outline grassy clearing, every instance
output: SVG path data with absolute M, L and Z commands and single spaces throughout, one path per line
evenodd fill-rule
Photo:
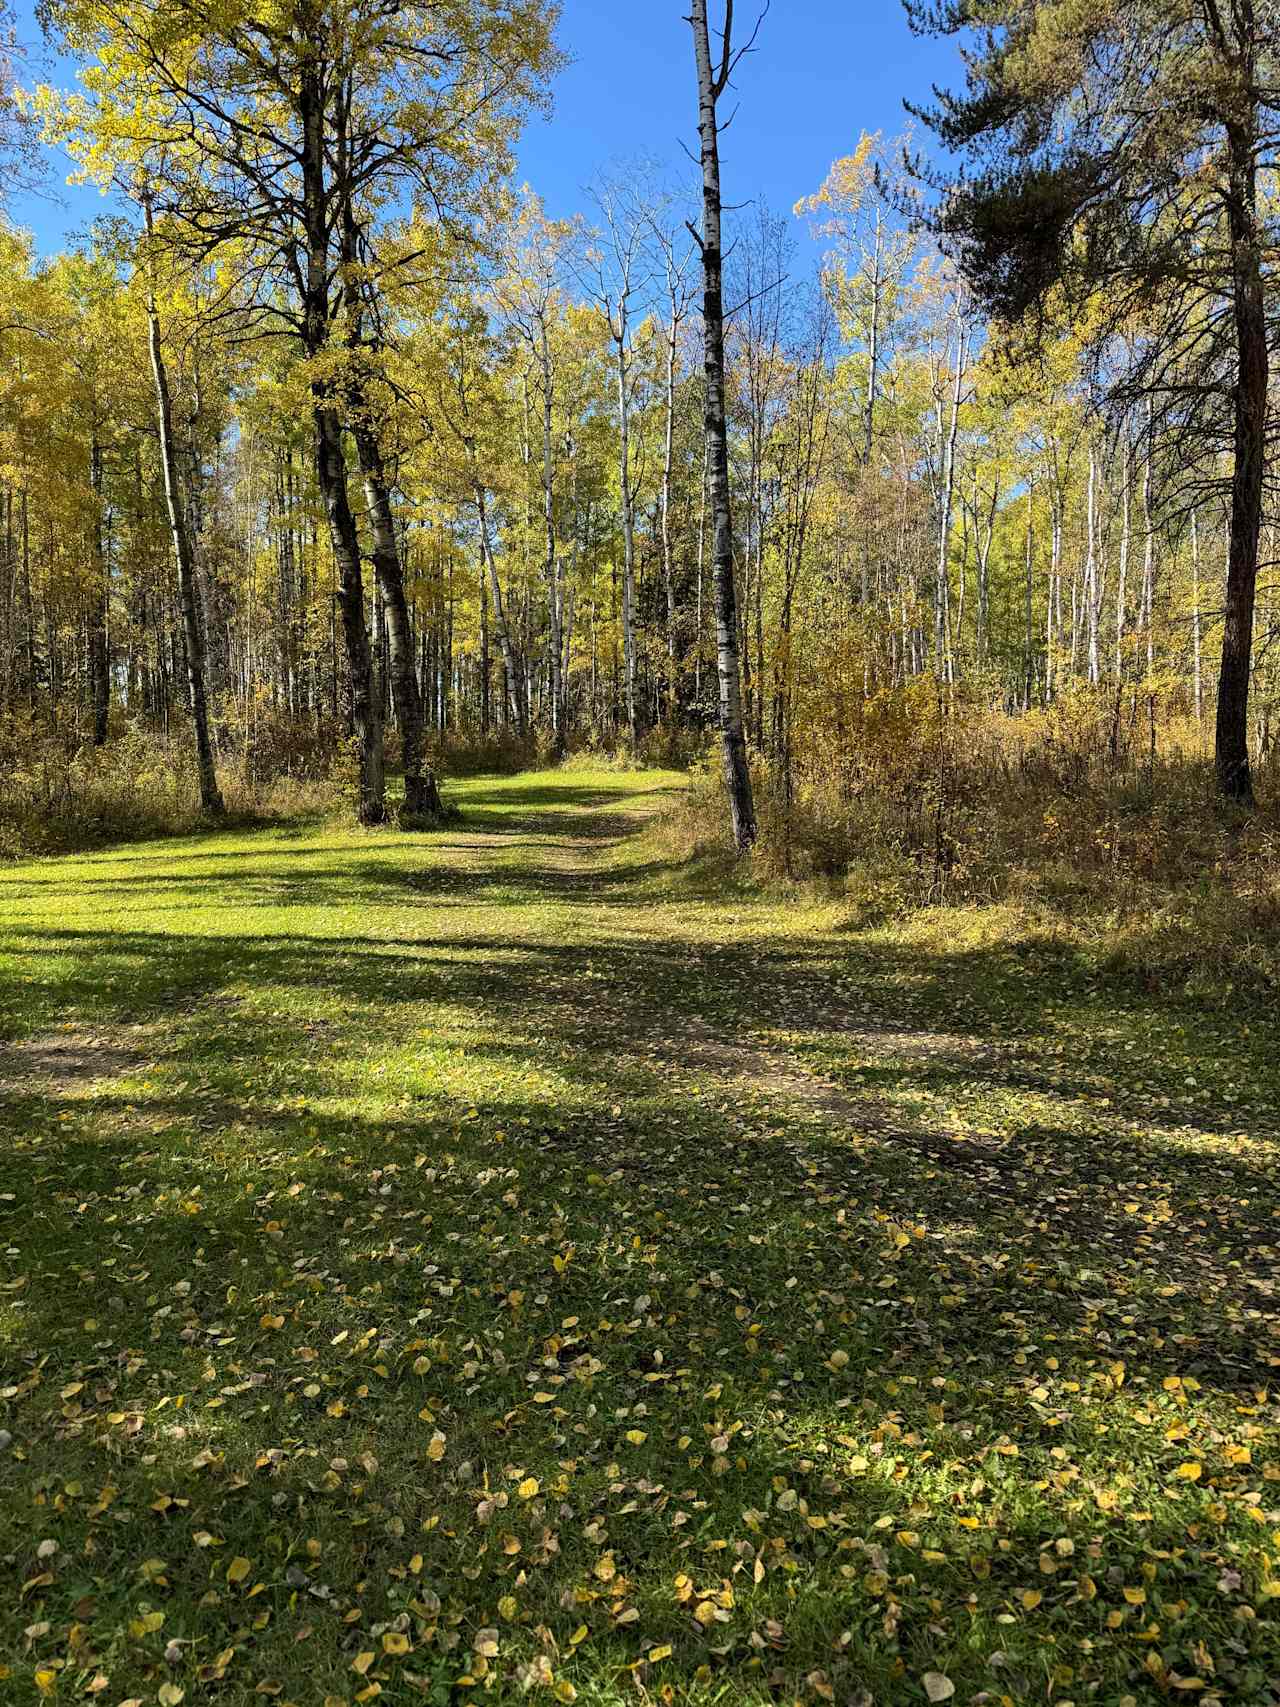
M 1011 915 L 940 915 L 896 929 L 851 929 L 834 906 L 801 906 L 689 883 L 642 828 L 679 778 L 579 770 L 457 785 L 467 821 L 429 837 L 314 826 L 150 844 L 0 872 L 0 987 L 7 1164 L 0 1210 L 0 1555 L 11 1580 L 0 1637 L 5 1702 L 500 1702 L 508 1699 L 726 1701 L 1268 1702 L 1280 1681 L 1277 1421 L 1280 1074 L 1268 997 L 1205 1012 L 1184 990 L 1152 992 L 1067 943 L 1020 936 Z

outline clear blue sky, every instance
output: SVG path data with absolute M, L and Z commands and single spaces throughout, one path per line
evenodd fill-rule
M 916 40 L 907 27 L 899 0 L 774 0 L 753 56 L 744 61 L 736 78 L 739 112 L 724 142 L 725 196 L 730 203 L 761 197 L 777 212 L 788 212 L 798 198 L 817 189 L 833 159 L 852 150 L 862 129 L 895 134 L 904 126 L 903 95 L 926 100 L 933 82 L 958 82 L 958 61 L 951 43 Z M 691 32 L 684 16 L 688 0 L 565 0 L 560 42 L 573 61 L 556 82 L 554 116 L 530 127 L 520 152 L 520 173 L 544 197 L 550 214 L 563 217 L 584 207 L 582 186 L 602 167 L 642 155 L 692 172 L 680 144 L 696 149 L 696 107 Z M 91 189 L 62 189 L 62 207 L 23 196 L 10 211 L 19 222 L 35 230 L 41 251 L 48 252 L 101 211 L 104 203 Z M 19 31 L 29 40 L 35 39 L 31 0 L 18 0 Z M 738 0 L 744 36 L 757 16 L 751 0 Z M 53 66 L 51 80 L 69 80 L 71 68 Z M 60 164 L 53 175 L 59 185 L 66 168 Z
M 927 101 L 933 84 L 959 82 L 959 62 L 953 43 L 912 37 L 899 0 L 773 0 L 753 54 L 743 61 L 735 78 L 738 113 L 721 147 L 726 202 L 741 202 L 760 195 L 775 212 L 789 212 L 797 199 L 818 189 L 832 160 L 853 150 L 863 129 L 895 136 L 907 123 L 902 97 Z M 697 153 L 695 66 L 687 0 L 564 0 L 561 43 L 574 60 L 557 81 L 554 117 L 530 128 L 520 155 L 523 174 L 544 197 L 550 212 L 561 217 L 582 207 L 581 187 L 599 167 L 642 153 L 693 172 L 680 144 Z M 752 0 L 737 0 L 737 35 L 744 41 L 760 9 Z M 719 0 L 711 0 L 712 23 L 722 12 Z

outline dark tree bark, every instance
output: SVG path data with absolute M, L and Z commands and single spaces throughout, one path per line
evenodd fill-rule
M 384 604 L 391 694 L 401 735 L 406 811 L 411 816 L 439 815 L 443 808 L 436 779 L 424 762 L 424 725 L 422 701 L 415 667 L 414 640 L 386 473 L 375 430 L 366 420 L 353 429 L 367 503 L 375 577 Z
M 735 847 L 741 856 L 756 841 L 757 827 L 743 721 L 725 394 L 722 226 L 718 106 L 736 62 L 732 47 L 733 0 L 726 0 L 719 68 L 713 71 L 707 21 L 707 0 L 693 0 L 692 19 L 699 98 L 699 121 L 703 183 L 703 229 L 699 240 L 703 266 L 704 302 L 705 422 L 719 677 L 719 715 L 724 775 Z
M 157 402 L 157 417 L 166 505 L 178 567 L 179 595 L 185 649 L 189 702 L 195 731 L 198 781 L 202 811 L 218 817 L 225 809 L 218 785 L 209 729 L 206 692 L 204 631 L 200 619 L 193 546 L 183 497 L 173 425 L 172 398 L 164 359 L 154 285 L 149 286 L 147 306 L 150 360 Z M 146 204 L 147 235 L 152 236 L 151 209 Z
M 95 430 L 91 445 L 91 485 L 94 496 L 93 547 L 96 576 L 90 612 L 88 638 L 94 745 L 101 748 L 107 741 L 110 706 L 110 671 L 107 621 L 108 579 L 104 508 L 102 447 Z
M 352 722 L 358 751 L 358 817 L 369 826 L 385 820 L 385 762 L 382 715 L 374 690 L 372 653 L 366 620 L 359 541 L 351 508 L 341 426 L 330 380 L 317 377 L 312 385 L 315 466 L 318 485 L 327 516 L 337 572 L 337 593 L 350 678 Z M 324 143 L 324 90 L 320 48 L 316 43 L 315 59 L 300 76 L 298 102 L 303 142 L 301 156 L 305 234 L 302 334 L 307 356 L 316 357 L 326 348 L 329 331 L 330 198 L 326 192 L 326 157 Z
M 1266 320 L 1257 219 L 1256 142 L 1238 126 L 1228 132 L 1231 164 L 1228 210 L 1233 266 L 1233 308 L 1239 363 L 1234 399 L 1234 466 L 1231 491 L 1231 519 L 1224 630 L 1217 713 L 1215 755 L 1218 786 L 1225 797 L 1252 805 L 1253 791 L 1248 745 L 1247 722 L 1266 447 L 1266 416 L 1269 370 Z
M 350 676 L 352 725 L 358 752 L 358 817 L 362 824 L 373 825 L 385 820 L 385 762 L 382 713 L 375 692 L 373 660 L 365 609 L 359 541 L 349 498 L 348 481 L 339 417 L 333 406 L 318 402 L 314 409 L 317 480 L 328 519 L 337 570 L 337 597 Z
M 407 599 L 403 561 L 392 507 L 390 485 L 366 386 L 358 368 L 347 381 L 345 398 L 365 496 L 375 579 L 385 626 L 384 683 L 389 679 L 390 695 L 401 737 L 405 813 L 413 818 L 441 814 L 443 809 L 435 777 L 424 764 L 424 711 L 416 667 L 413 627 Z M 341 201 L 342 261 L 348 277 L 358 278 L 361 259 L 360 232 L 353 199 L 345 101 L 338 106 L 335 197 Z M 357 285 L 354 300 L 348 302 L 349 337 L 353 358 L 357 355 L 368 305 Z

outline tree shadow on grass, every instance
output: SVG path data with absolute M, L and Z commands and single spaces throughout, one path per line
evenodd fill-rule
M 349 945 L 322 937 L 278 936 L 248 942 L 54 930 L 41 932 L 25 952 L 47 971 L 41 994 L 53 1013 L 86 1015 L 108 1035 L 116 1026 L 165 1020 L 169 1031 L 145 1085 L 123 1102 L 98 1094 L 79 1102 L 81 1117 L 112 1131 L 127 1109 L 161 1130 L 248 1128 L 296 1146 L 317 1115 L 368 1092 L 393 1108 L 386 1123 L 412 1132 L 436 1102 L 447 1122 L 464 1094 L 487 1121 L 507 1119 L 509 1086 L 542 1076 L 550 1087 L 533 1113 L 541 1128 L 553 1121 L 562 1167 L 659 1169 L 664 1178 L 698 1177 L 709 1133 L 746 1205 L 756 1180 L 786 1169 L 826 1212 L 874 1205 L 907 1228 L 936 1216 L 967 1227 L 960 1261 L 980 1274 L 988 1308 L 1017 1311 L 1030 1280 L 1018 1258 L 1057 1266 L 1035 1293 L 1071 1326 L 1081 1314 L 1120 1313 L 1120 1326 L 1099 1328 L 1119 1354 L 1163 1352 L 1166 1373 L 1182 1357 L 1238 1387 L 1270 1378 L 1265 1339 L 1242 1348 L 1243 1323 L 1277 1323 L 1267 1290 L 1278 1276 L 1271 1147 L 1180 1144 L 1100 1109 L 1073 1126 L 1081 1099 L 1062 1081 L 1036 1083 L 1038 1119 L 1017 1114 L 1027 1075 L 998 1056 L 930 1060 L 927 1078 L 941 1098 L 975 1085 L 1015 1100 L 1002 1128 L 969 1134 L 958 1120 L 929 1121 L 909 1097 L 884 1122 L 865 1117 L 864 1088 L 917 1090 L 907 1071 L 860 1072 L 857 1092 L 803 1122 L 788 1088 L 752 1083 L 753 1057 L 720 1073 L 680 1042 L 690 1024 L 713 1030 L 718 1016 L 673 976 L 677 945 L 512 944 L 499 938 Z M 9 1095 L 12 1115 L 35 1131 L 61 1130 L 70 1116 L 36 1083 Z M 813 988 L 808 950 L 772 951 L 767 982 Z M 459 1051 L 467 1090 L 440 1088 L 437 1059 Z M 833 1042 L 810 1018 L 804 1036 L 816 1047 Z M 1189 1129 L 1191 1140 L 1211 1141 L 1218 1129 L 1208 1123 Z M 1140 1299 L 1142 1326 L 1122 1321 Z M 26 985 L 6 1005 L 31 1001 Z M 1162 1304 L 1148 1294 L 1172 1288 Z
M 21 900 L 38 890 L 116 881 L 87 874 L 83 867 L 134 865 L 150 868 L 192 864 L 243 865 L 247 859 L 244 845 L 225 850 L 214 845 L 231 834 L 250 845 L 252 859 L 276 858 L 295 861 L 380 851 L 443 846 L 441 838 L 457 831 L 457 825 L 426 833 L 401 831 L 391 822 L 367 831 L 356 841 L 307 849 L 302 840 L 322 819 L 317 813 L 304 813 L 293 817 L 261 816 L 213 820 L 195 829 L 184 829 L 167 840 L 147 831 L 144 851 L 127 851 L 143 838 L 132 836 L 23 863 L 0 880 L 0 900 Z M 525 837 L 530 831 L 587 844 L 620 840 L 637 833 L 636 813 L 605 813 L 601 809 L 679 793 L 678 785 L 655 784 L 642 790 L 631 788 L 610 789 L 542 777 L 536 778 L 465 791 L 465 833 L 483 837 Z M 53 862 L 77 866 L 74 877 L 57 872 L 43 878 L 29 875 L 29 864 L 46 866 Z M 286 844 L 277 848 L 261 845 L 267 840 Z
M 2 1421 L 23 1456 L 0 1459 L 0 1552 L 38 1578 L 37 1542 L 58 1539 L 54 1565 L 19 1608 L 34 1663 L 74 1620 L 114 1663 L 112 1687 L 188 1686 L 230 1643 L 237 1656 L 224 1698 L 248 1702 L 258 1684 L 348 1696 L 357 1657 L 391 1700 L 416 1698 L 403 1673 L 456 1678 L 481 1630 L 496 1629 L 503 1676 L 535 1657 L 602 1703 L 632 1665 L 645 1688 L 762 1701 L 831 1689 L 837 1700 L 919 1701 L 924 1671 L 1017 1699 L 1164 1699 L 1173 1678 L 1203 1674 L 1231 1699 L 1264 1701 L 1278 1662 L 1271 1620 L 1253 1616 L 1271 1500 L 1262 1476 L 1277 1344 L 1275 1208 L 1267 1148 L 1220 1142 L 1237 1122 L 1204 1097 L 1178 1106 L 1183 1136 L 1133 1125 L 1140 1081 L 1178 1072 L 1177 1007 L 1149 1011 L 1142 1063 L 1036 1062 L 1080 973 L 1066 954 L 1013 982 L 998 950 L 949 955 L 824 939 L 723 941 L 638 917 L 621 872 L 601 899 L 545 865 L 508 875 L 524 896 L 574 904 L 513 942 L 506 919 L 415 936 L 405 873 L 368 862 L 289 893 L 307 921 L 258 937 L 50 924 L 8 930 L 0 994 L 10 1035 L 76 1022 L 105 1037 L 141 1026 L 147 1060 L 67 1089 L 31 1075 L 6 1097 Z M 815 1112 L 753 1069 L 766 1045 L 831 1078 L 844 1097 Z M 1199 1041 L 1263 1087 L 1275 1082 L 1269 1039 L 1223 1030 Z M 1127 991 L 1080 990 L 1083 1015 L 1122 1027 L 1139 1006 Z M 143 1599 L 167 1611 L 162 1634 L 130 1638 Z M 394 905 L 349 936 L 352 901 Z M 403 1666 L 381 1640 L 388 1622 L 413 1648 Z M 974 1131 L 946 1105 L 983 1097 Z M 228 1575 L 233 1555 L 251 1562 L 242 1589 Z M 428 902 L 466 895 L 461 873 Z
M 1199 1374 L 1201 1405 L 1227 1440 L 1253 1390 L 1245 1346 L 1187 1281 L 1204 1254 L 1176 1244 L 1139 1261 L 1121 1285 L 1065 1239 L 1019 1248 L 1025 1205 L 965 1197 L 951 1226 L 910 1229 L 902 1204 L 930 1198 L 933 1157 L 844 1145 L 801 1151 L 772 1117 L 678 1102 L 642 1062 L 621 1061 L 622 1105 L 600 1107 L 600 1060 L 568 1062 L 564 1096 L 494 1096 L 477 1107 L 443 1094 L 429 1113 L 318 1114 L 341 1085 L 329 1062 L 309 1062 L 286 1103 L 236 1100 L 211 1063 L 186 1089 L 24 1097 L 2 1233 L 33 1254 L 0 1328 L 11 1392 L 6 1421 L 25 1456 L 4 1474 L 3 1546 L 20 1556 L 51 1532 L 68 1560 L 95 1548 L 88 1628 L 103 1644 L 137 1612 L 128 1585 L 145 1558 L 165 1559 L 166 1633 L 207 1664 L 244 1618 L 221 1557 L 190 1545 L 192 1533 L 220 1535 L 247 1557 L 281 1631 L 308 1627 L 307 1673 L 335 1689 L 383 1622 L 398 1619 L 425 1656 L 451 1628 L 430 1607 L 457 1608 L 466 1646 L 512 1592 L 528 1619 L 507 1632 L 511 1661 L 553 1641 L 559 1668 L 642 1665 L 653 1643 L 674 1649 L 651 1678 L 690 1688 L 703 1665 L 745 1701 L 822 1672 L 824 1684 L 894 1702 L 924 1670 L 1036 1700 L 1070 1648 L 1077 1685 L 1160 1698 L 1139 1624 L 1162 1621 L 1161 1663 L 1186 1676 L 1208 1634 L 1217 1675 L 1239 1699 L 1262 1699 L 1274 1645 L 1265 1622 L 1235 1617 L 1258 1589 L 1242 1545 L 1256 1472 L 1206 1444 L 1203 1482 L 1178 1480 L 1187 1446 L 1164 1437 L 1184 1401 L 1164 1381 Z M 59 1566 L 33 1603 L 55 1613 L 85 1591 Z M 530 1059 L 515 1039 L 491 1048 L 497 1084 Z M 576 1660 L 569 1634 L 585 1622 L 593 1649 Z M 446 1443 L 438 1463 L 425 1453 L 434 1429 Z M 23 1487 L 47 1491 L 29 1515 Z M 105 1476 L 118 1493 L 98 1510 Z

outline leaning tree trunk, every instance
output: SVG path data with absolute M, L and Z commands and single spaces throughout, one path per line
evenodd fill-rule
M 443 810 L 436 779 L 424 762 L 423 708 L 415 666 L 413 634 L 384 465 L 375 432 L 369 424 L 356 425 L 354 434 L 368 508 L 374 569 L 386 617 L 391 692 L 401 736 L 406 813 L 411 816 L 439 815 Z
M 1268 378 L 1267 328 L 1256 219 L 1256 172 L 1250 138 L 1233 126 L 1228 140 L 1232 159 L 1229 217 L 1234 269 L 1233 305 L 1238 354 L 1238 377 L 1235 392 L 1234 449 L 1229 550 L 1222 657 L 1218 696 L 1215 757 L 1218 788 L 1225 797 L 1252 805 L 1253 789 L 1247 738 L 1247 722 L 1264 472 Z
M 208 814 L 221 815 L 225 809 L 218 786 L 209 730 L 206 693 L 204 633 L 200 618 L 193 549 L 181 490 L 173 428 L 171 393 L 162 349 L 160 326 L 154 288 L 149 288 L 147 306 L 150 357 L 157 402 L 157 419 L 166 503 L 178 566 L 180 603 L 185 645 L 189 697 L 195 732 L 201 809 Z M 152 218 L 147 207 L 148 234 Z
M 727 85 L 732 67 L 730 36 L 731 10 L 726 17 L 723 58 L 717 74 L 712 71 L 707 18 L 707 0 L 692 0 L 692 20 L 699 95 L 699 120 L 703 182 L 703 230 L 700 240 L 704 288 L 705 435 L 707 451 L 719 684 L 719 715 L 725 783 L 729 799 L 733 837 L 739 855 L 748 851 L 756 840 L 757 828 L 742 712 L 726 414 L 720 173 L 717 104 Z

